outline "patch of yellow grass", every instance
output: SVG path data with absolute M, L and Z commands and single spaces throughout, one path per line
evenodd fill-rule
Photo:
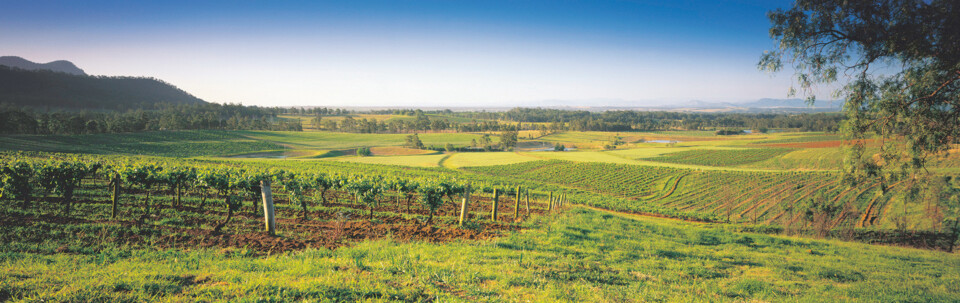
M 452 154 L 451 157 L 444 162 L 444 166 L 451 168 L 467 167 L 472 166 L 483 166 L 502 165 L 519 163 L 531 161 L 542 160 L 539 158 L 527 155 L 513 152 L 464 152 Z
M 404 147 L 390 146 L 383 146 L 381 147 L 371 147 L 370 149 L 371 153 L 375 156 L 394 156 L 417 155 L 436 154 L 436 151 L 429 150 L 413 149 Z
M 441 159 L 447 155 L 442 154 L 432 154 L 428 155 L 417 155 L 395 156 L 387 156 L 353 157 L 349 156 L 334 158 L 331 159 L 338 161 L 343 161 L 361 163 L 387 165 L 393 165 L 419 167 L 438 167 Z

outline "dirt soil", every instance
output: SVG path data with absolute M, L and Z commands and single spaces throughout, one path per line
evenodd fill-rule
M 464 240 L 484 240 L 498 237 L 508 231 L 519 230 L 519 225 L 514 223 L 514 199 L 501 197 L 498 209 L 500 221 L 496 222 L 489 221 L 492 202 L 489 197 L 474 196 L 470 204 L 471 222 L 462 229 L 455 224 L 460 204 L 445 200 L 444 204 L 435 214 L 433 224 L 429 225 L 412 215 L 426 216 L 429 211 L 414 200 L 409 203 L 403 198 L 398 205 L 395 197 L 384 197 L 379 206 L 374 206 L 374 217 L 370 219 L 367 207 L 342 200 L 337 203 L 327 203 L 325 207 L 336 207 L 340 210 L 311 210 L 305 215 L 284 199 L 277 199 L 277 237 L 264 232 L 262 210 L 252 211 L 251 201 L 244 201 L 221 232 L 214 232 L 213 227 L 227 217 L 226 208 L 215 198 L 208 199 L 206 207 L 201 208 L 197 205 L 171 206 L 167 204 L 153 204 L 150 213 L 146 214 L 143 202 L 123 203 L 117 221 L 109 218 L 109 201 L 78 200 L 74 204 L 74 210 L 69 217 L 57 211 L 61 206 L 55 198 L 40 199 L 35 214 L 21 215 L 14 212 L 0 212 L 0 226 L 9 227 L 48 225 L 60 226 L 83 225 L 112 225 L 124 230 L 116 233 L 118 243 L 147 247 L 188 249 L 207 248 L 247 249 L 256 254 L 262 255 L 320 247 L 331 249 L 348 245 L 353 242 L 388 238 L 397 241 L 415 241 L 442 242 Z M 542 204 L 532 200 L 530 214 L 543 214 Z M 521 219 L 526 216 L 526 204 L 521 202 Z M 151 230 L 147 233 L 131 232 L 135 230 Z

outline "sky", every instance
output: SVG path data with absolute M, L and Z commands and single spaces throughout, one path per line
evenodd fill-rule
M 66 59 L 93 75 L 155 77 L 211 102 L 269 106 L 337 106 L 440 107 L 515 106 L 644 106 L 677 104 L 694 100 L 713 102 L 753 101 L 762 98 L 786 98 L 792 79 L 789 72 L 769 74 L 755 67 L 762 53 L 776 46 L 768 34 L 767 11 L 791 6 L 791 1 L 776 0 L 578 1 L 459 1 L 455 0 L 323 1 L 92 1 L 0 0 L 0 55 L 11 55 L 42 63 Z

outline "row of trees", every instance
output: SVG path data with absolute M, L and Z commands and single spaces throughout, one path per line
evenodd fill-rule
M 304 128 L 299 119 L 280 119 L 279 114 L 309 115 L 308 124 L 315 129 L 331 131 L 361 133 L 401 133 L 454 131 L 459 132 L 492 132 L 536 130 L 544 135 L 565 131 L 620 131 L 695 130 L 733 128 L 792 128 L 804 131 L 835 131 L 842 116 L 837 114 L 705 114 L 657 112 L 611 111 L 599 113 L 545 109 L 516 108 L 506 112 L 437 112 L 439 116 L 432 116 L 421 110 L 399 110 L 387 113 L 407 115 L 411 118 L 397 118 L 380 121 L 372 118 L 356 118 L 347 110 L 320 108 L 273 108 L 214 103 L 182 104 L 156 103 L 125 111 L 43 111 L 0 103 L 0 134 L 79 134 L 133 132 L 159 130 L 225 129 L 230 130 L 278 130 L 299 131 Z M 456 116 L 484 119 L 467 122 L 453 122 L 449 119 Z M 343 119 L 330 119 L 340 115 Z
M 463 112 L 449 113 L 453 116 L 476 119 L 518 122 L 535 122 L 523 129 L 549 131 L 650 131 L 682 129 L 687 130 L 710 130 L 722 128 L 745 128 L 749 129 L 768 128 L 782 128 L 799 129 L 805 131 L 836 131 L 843 117 L 839 114 L 827 113 L 780 114 L 772 113 L 698 113 L 655 111 L 632 111 L 626 110 L 595 112 L 580 110 L 569 110 L 534 108 L 515 108 L 504 112 Z
M 299 121 L 289 121 L 277 118 L 277 109 L 235 104 L 223 104 L 204 103 L 194 104 L 171 105 L 127 111 L 100 112 L 86 111 L 72 112 L 64 111 L 48 113 L 33 110 L 29 108 L 4 105 L 0 105 L 0 133 L 7 134 L 79 134 L 112 133 L 166 130 L 224 129 L 231 130 L 286 130 L 299 131 L 303 129 Z

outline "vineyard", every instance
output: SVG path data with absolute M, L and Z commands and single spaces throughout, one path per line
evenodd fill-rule
M 219 131 L 178 131 L 174 132 L 158 131 L 132 134 L 97 134 L 68 136 L 64 135 L 50 135 L 46 136 L 32 135 L 0 137 L 0 151 L 32 151 L 93 154 L 118 154 L 175 157 L 184 157 L 226 155 L 284 149 L 281 145 L 264 141 L 251 139 L 235 132 Z
M 678 152 L 656 157 L 645 159 L 647 160 L 670 163 L 687 164 L 709 166 L 735 166 L 762 161 L 776 157 L 793 151 L 789 149 L 771 148 L 752 148 L 754 149 L 726 150 L 694 150 Z
M 7 205 L 0 214 L 0 221 L 6 228 L 0 234 L 6 251 L 53 252 L 94 252 L 119 245 L 180 248 L 213 247 L 235 247 L 266 254 L 314 247 L 334 248 L 353 241 L 388 237 L 399 240 L 449 241 L 455 239 L 487 239 L 518 228 L 520 220 L 552 210 L 561 194 L 531 193 L 528 189 L 511 185 L 475 182 L 444 176 L 425 177 L 430 171 L 403 171 L 368 166 L 365 170 L 356 165 L 337 163 L 317 163 L 311 166 L 278 167 L 257 162 L 226 162 L 120 157 L 30 157 L 20 154 L 3 156 L 0 169 L 3 173 L 0 196 Z M 264 210 L 261 201 L 263 185 L 270 185 L 276 208 L 277 238 L 264 233 Z M 460 219 L 463 209 L 467 215 Z
M 552 160 L 499 166 L 471 167 L 470 171 L 488 175 L 510 175 L 529 182 L 540 182 L 570 187 L 576 200 L 586 204 L 609 209 L 666 215 L 697 220 L 745 223 L 824 234 L 843 229 L 851 230 L 865 228 L 926 230 L 934 227 L 940 222 L 927 216 L 931 213 L 936 213 L 939 206 L 935 204 L 906 206 L 901 202 L 904 192 L 900 191 L 904 186 L 895 184 L 882 191 L 877 182 L 850 187 L 841 182 L 838 174 L 813 172 L 748 172 L 692 170 L 617 164 L 568 162 Z M 922 244 L 938 248 L 950 243 L 935 238 L 934 243 Z
M 204 158 L 184 159 L 166 157 L 18 152 L 0 154 L 0 263 L 0 301 L 238 301 L 250 298 L 267 301 L 537 301 L 616 301 L 626 298 L 655 301 L 694 301 L 705 296 L 718 300 L 825 301 L 868 297 L 888 301 L 955 300 L 960 290 L 942 287 L 957 284 L 957 257 L 932 250 L 948 250 L 956 237 L 934 231 L 926 215 L 933 206 L 903 203 L 903 184 L 848 186 L 833 172 L 758 172 L 677 168 L 628 164 L 539 160 L 502 165 L 482 162 L 503 157 L 502 164 L 533 153 L 498 153 L 443 167 L 415 167 L 395 159 L 414 156 L 382 157 L 396 166 L 342 161 Z M 927 248 L 919 250 L 761 234 L 806 235 Z M 922 277 L 898 285 L 904 274 Z M 451 159 L 475 154 L 433 154 Z M 956 188 L 955 180 L 943 180 L 943 188 Z M 267 226 L 272 212 L 275 226 L 272 235 Z M 574 158 L 578 153 L 550 153 Z M 589 153 L 624 159 L 604 152 Z M 268 191 L 274 210 L 267 208 Z M 465 166 L 473 162 L 488 166 Z

